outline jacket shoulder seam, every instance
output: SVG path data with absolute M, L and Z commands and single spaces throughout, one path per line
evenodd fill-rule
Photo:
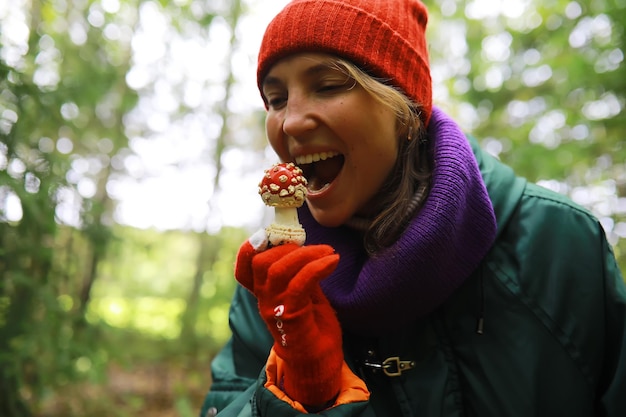
M 587 217 L 595 222 L 595 218 L 589 210 L 572 201 L 566 196 L 543 187 L 537 184 L 528 182 L 522 195 L 523 198 L 533 198 L 557 205 L 563 206 Z

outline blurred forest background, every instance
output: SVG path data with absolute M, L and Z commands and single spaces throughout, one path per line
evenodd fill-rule
M 284 0 L 14 0 L 0 2 L 0 417 L 57 416 L 196 416 L 210 382 L 209 361 L 228 337 L 227 313 L 234 284 L 231 272 L 235 251 L 244 238 L 267 219 L 255 190 L 258 177 L 272 156 L 264 143 L 262 102 L 254 89 L 255 55 L 262 29 L 251 16 L 277 10 Z M 445 0 L 427 2 L 431 13 L 429 30 L 435 102 L 450 113 L 489 150 L 529 179 L 572 198 L 599 216 L 624 272 L 626 268 L 626 73 L 624 64 L 626 0 Z M 164 172 L 175 180 L 160 185 Z M 237 189 L 250 197 L 229 197 Z M 142 193 L 149 188 L 157 197 Z

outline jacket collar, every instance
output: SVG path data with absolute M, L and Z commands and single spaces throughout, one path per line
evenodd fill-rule
M 468 135 L 469 141 L 477 162 L 496 216 L 497 232 L 496 238 L 499 237 L 506 225 L 509 221 L 519 202 L 526 186 L 527 180 L 523 178 L 516 176 L 512 169 L 482 149 L 474 137 Z

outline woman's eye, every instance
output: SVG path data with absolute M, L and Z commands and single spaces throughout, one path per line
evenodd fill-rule
M 351 89 L 351 86 L 354 84 L 350 78 L 347 79 L 342 77 L 335 79 L 330 79 L 320 83 L 317 89 L 318 92 L 325 93 L 339 92 Z
M 336 84 L 326 84 L 328 85 L 323 85 L 319 87 L 318 91 L 324 92 L 327 91 L 331 91 L 339 89 L 339 88 L 343 86 Z
M 279 96 L 275 96 L 277 97 L 268 97 L 267 100 L 268 106 L 272 108 L 278 108 L 282 106 L 286 101 L 285 97 Z

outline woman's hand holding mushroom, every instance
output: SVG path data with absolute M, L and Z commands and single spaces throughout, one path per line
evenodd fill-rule
M 306 406 L 321 407 L 334 399 L 339 392 L 341 384 L 340 376 L 343 363 L 342 332 L 334 310 L 321 290 L 319 283 L 332 273 L 339 261 L 339 257 L 329 245 L 313 245 L 301 246 L 291 242 L 257 252 L 248 239 L 238 251 L 235 269 L 235 277 L 245 287 L 256 296 L 260 313 L 274 339 L 273 350 L 282 362 L 282 389 L 292 399 Z
M 276 216 L 273 223 L 264 230 L 260 230 L 242 244 L 237 255 L 235 274 L 237 281 L 254 294 L 257 299 L 260 313 L 274 339 L 273 351 L 281 362 L 280 386 L 290 398 L 306 406 L 321 407 L 334 399 L 339 392 L 341 381 L 340 377 L 343 363 L 342 332 L 334 310 L 321 290 L 320 282 L 332 273 L 339 261 L 339 255 L 328 245 L 304 245 L 305 233 L 298 220 L 297 209 L 303 204 L 306 194 L 306 180 L 302 175 L 302 171 L 292 163 L 275 165 L 266 171 L 259 187 L 259 193 L 267 205 L 275 207 Z

